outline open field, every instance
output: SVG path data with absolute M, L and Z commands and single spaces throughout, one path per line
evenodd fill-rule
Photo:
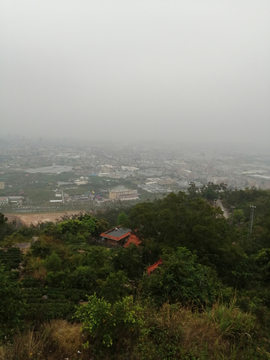
M 62 216 L 67 215 L 77 214 L 81 212 L 82 211 L 67 211 L 67 212 L 47 213 L 30 214 L 30 213 L 27 214 L 5 215 L 8 219 L 10 221 L 16 220 L 23 224 L 23 225 L 30 226 L 31 224 L 36 225 L 40 222 L 54 222 L 62 217 Z

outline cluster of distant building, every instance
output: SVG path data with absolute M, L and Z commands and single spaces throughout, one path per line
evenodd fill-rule
M 135 200 L 139 198 L 137 190 L 131 190 L 127 189 L 123 190 L 113 190 L 109 191 L 109 198 L 105 198 L 100 194 L 96 194 L 95 192 L 78 195 L 69 195 L 65 193 L 61 190 L 56 188 L 55 193 L 55 199 L 50 200 L 51 203 L 61 203 L 78 202 L 97 201 L 95 202 L 117 201 Z
M 7 196 L 5 197 L 0 197 L 0 205 L 7 205 L 11 204 L 16 205 L 22 205 L 24 198 L 23 196 Z
M 138 185 L 138 187 L 147 192 L 152 193 L 168 193 L 173 191 L 167 186 L 168 186 L 176 184 L 176 179 L 168 178 L 169 177 L 164 178 L 160 178 L 156 177 L 158 178 L 147 178 L 145 182 Z
M 131 200 L 135 200 L 139 198 L 138 195 L 138 191 L 136 190 L 111 190 L 109 193 L 109 199 L 111 200 L 118 201 Z

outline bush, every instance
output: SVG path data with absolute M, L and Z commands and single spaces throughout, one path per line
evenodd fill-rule
M 0 262 L 2 262 L 6 269 L 7 270 L 15 269 L 18 268 L 19 265 L 23 258 L 22 253 L 21 255 L 20 249 L 16 248 L 10 248 L 6 251 L 0 250 Z
M 22 297 L 21 287 L 19 282 L 11 279 L 9 275 L 5 272 L 3 267 L 0 267 L 0 341 L 12 335 L 15 331 L 21 327 L 22 323 L 22 315 L 25 309 L 25 304 Z
M 210 305 L 214 302 L 222 287 L 215 271 L 208 267 L 202 265 L 197 262 L 197 257 L 191 253 L 187 248 L 179 248 L 172 254 L 164 254 L 163 263 L 161 267 L 157 268 L 155 272 L 149 276 L 145 275 L 141 281 L 142 295 L 145 298 L 151 298 L 158 306 L 168 301 L 171 303 L 180 302 L 184 304 L 188 304 L 192 303 L 197 306 L 201 306 Z
M 243 359 L 247 360 L 260 359 L 270 359 L 259 340 L 257 327 L 253 316 L 242 312 L 232 305 L 228 307 L 218 303 L 214 304 L 210 312 L 204 311 L 194 311 L 194 308 L 184 307 L 179 304 L 170 305 L 166 303 L 158 310 L 148 305 L 144 310 L 144 318 L 145 320 L 140 332 L 140 336 L 133 349 L 133 359 L 148 360 L 148 359 L 163 360 L 181 359 L 190 360 L 200 359 L 201 360 L 218 359 L 222 360 Z
M 141 313 L 141 308 L 137 305 L 133 305 L 131 297 L 126 297 L 121 301 L 116 302 L 112 305 L 102 298 L 98 298 L 95 294 L 88 298 L 88 302 L 86 305 L 82 306 L 77 309 L 76 316 L 83 324 L 82 330 L 88 337 L 88 341 L 84 344 L 85 348 L 90 346 L 93 353 L 98 354 L 114 353 L 116 348 L 116 343 L 119 348 L 121 342 L 126 344 L 126 340 L 135 335 L 139 330 L 142 325 L 143 321 Z
M 45 268 L 49 271 L 56 272 L 61 270 L 62 261 L 61 260 L 59 256 L 53 251 L 54 252 L 50 253 L 52 254 L 47 256 L 44 262 Z
M 77 309 L 77 315 L 83 322 L 83 333 L 80 332 L 81 324 L 72 324 L 62 320 L 54 320 L 44 324 L 35 332 L 31 329 L 14 336 L 13 346 L 10 344 L 0 350 L 3 360 L 23 360 L 27 359 L 54 360 L 63 359 L 67 357 L 71 360 L 79 359 L 112 360 L 147 360 L 151 359 L 160 360 L 172 360 L 176 359 L 187 360 L 268 360 L 269 356 L 258 341 L 257 331 L 253 317 L 240 311 L 233 304 L 229 307 L 219 303 L 215 304 L 210 312 L 204 311 L 198 312 L 193 309 L 176 304 L 172 305 L 165 304 L 158 310 L 149 304 L 142 308 L 139 304 L 134 305 L 131 298 L 127 298 L 112 305 L 103 299 L 99 299 L 95 295 L 90 297 L 87 304 Z M 248 330 L 250 336 L 244 335 Z M 247 340 L 243 341 L 246 336 Z

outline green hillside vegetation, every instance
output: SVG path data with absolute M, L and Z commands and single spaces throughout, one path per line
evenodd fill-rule
M 239 190 L 228 190 L 225 185 L 219 186 L 211 184 L 199 190 L 191 183 L 188 195 L 181 192 L 177 194 L 171 193 L 161 199 L 138 204 L 126 211 L 121 208 L 91 215 L 83 214 L 63 218 L 57 223 L 48 223 L 17 229 L 0 213 L 0 359 L 14 360 L 35 359 L 45 360 L 74 359 L 145 359 L 166 360 L 179 359 L 191 360 L 214 359 L 270 359 L 270 192 L 253 189 Z M 121 224 L 133 230 L 143 243 L 138 247 L 132 245 L 128 248 L 107 247 L 98 241 L 100 233 Z M 220 208 L 214 206 L 214 199 L 220 199 L 232 214 L 226 220 Z M 147 267 L 160 259 L 164 262 L 149 276 L 146 271 Z M 23 254 L 13 245 L 17 243 L 31 243 L 30 249 Z M 250 205 L 256 206 L 253 228 L 250 233 Z

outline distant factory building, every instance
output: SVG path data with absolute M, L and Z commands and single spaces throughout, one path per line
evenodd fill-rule
M 109 192 L 109 198 L 112 200 L 121 200 L 119 201 L 128 200 L 133 200 L 138 199 L 138 194 L 137 190 L 113 190 Z
M 4 182 L 0 182 L 0 188 L 1 190 L 5 189 L 5 183 Z
M 160 179 L 156 182 L 160 185 L 171 185 L 176 183 L 176 180 L 175 179 L 167 178 L 165 179 Z
M 24 198 L 23 196 L 8 196 L 9 202 L 9 203 L 14 204 L 22 205 Z
M 0 205 L 6 205 L 10 202 L 9 201 L 8 197 L 0 197 Z

